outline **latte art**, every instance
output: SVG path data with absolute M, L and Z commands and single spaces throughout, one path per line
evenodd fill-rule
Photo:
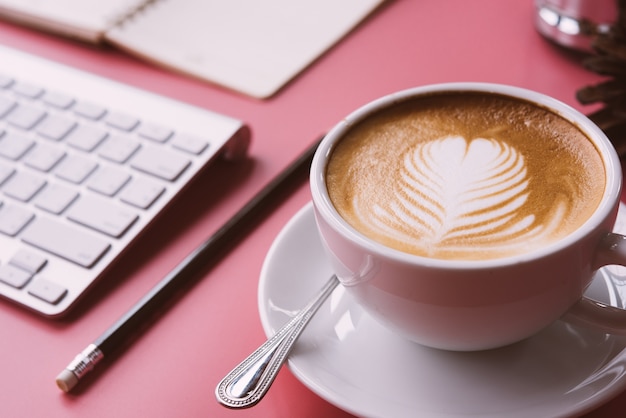
M 593 143 L 573 124 L 546 109 L 521 100 L 488 93 L 453 92 L 416 98 L 387 108 L 352 126 L 332 150 L 326 169 L 326 183 L 330 199 L 342 218 L 363 235 L 391 248 L 425 257 L 451 259 L 490 259 L 525 253 L 549 244 L 566 236 L 581 226 L 597 208 L 605 188 L 604 164 Z
M 508 251 L 520 250 L 549 240 L 559 222 L 563 221 L 564 205 L 557 204 L 552 217 L 539 222 L 531 209 L 525 207 L 529 194 L 527 173 L 524 158 L 517 150 L 507 144 L 491 139 L 477 138 L 469 141 L 461 137 L 446 137 L 417 145 L 403 156 L 400 171 L 400 180 L 394 189 L 390 200 L 383 202 L 362 201 L 363 195 L 355 195 L 354 202 L 357 217 L 363 222 L 369 224 L 374 232 L 414 248 L 427 255 L 434 255 L 441 251 L 460 253 L 469 252 L 502 251 L 505 245 Z

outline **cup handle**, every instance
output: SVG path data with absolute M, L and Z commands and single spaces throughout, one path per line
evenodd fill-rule
M 596 255 L 595 263 L 594 267 L 597 269 L 603 266 L 614 264 L 619 265 L 626 266 L 626 236 L 615 233 L 608 233 L 602 240 L 599 245 L 598 251 Z
M 626 310 L 587 298 L 583 296 L 563 317 L 564 320 L 570 323 L 587 327 L 591 327 L 610 334 L 626 336 Z M 609 233 L 604 237 L 599 246 L 595 262 L 595 268 L 613 264 L 626 266 L 626 236 L 614 233 Z

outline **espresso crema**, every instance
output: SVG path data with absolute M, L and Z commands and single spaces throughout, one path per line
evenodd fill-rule
M 413 99 L 380 112 L 351 128 L 333 150 L 326 171 L 327 188 L 333 204 L 344 219 L 362 234 L 397 250 L 427 257 L 446 259 L 492 259 L 528 252 L 560 239 L 580 227 L 597 208 L 605 189 L 605 171 L 601 157 L 587 136 L 574 125 L 548 110 L 524 101 L 494 94 L 459 92 L 434 95 Z

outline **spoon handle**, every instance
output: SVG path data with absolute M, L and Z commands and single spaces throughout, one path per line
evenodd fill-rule
M 334 274 L 314 298 L 294 317 L 262 345 L 238 365 L 220 381 L 215 390 L 216 399 L 224 406 L 235 409 L 247 408 L 256 405 L 266 394 L 302 331 L 319 308 L 340 282 Z

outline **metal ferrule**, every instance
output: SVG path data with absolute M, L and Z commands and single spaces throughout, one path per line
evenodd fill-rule
M 104 358 L 104 355 L 100 349 L 94 344 L 90 344 L 88 347 L 75 357 L 75 359 L 67 366 L 67 370 L 71 371 L 79 379 L 86 374 L 92 370 L 97 363 Z

